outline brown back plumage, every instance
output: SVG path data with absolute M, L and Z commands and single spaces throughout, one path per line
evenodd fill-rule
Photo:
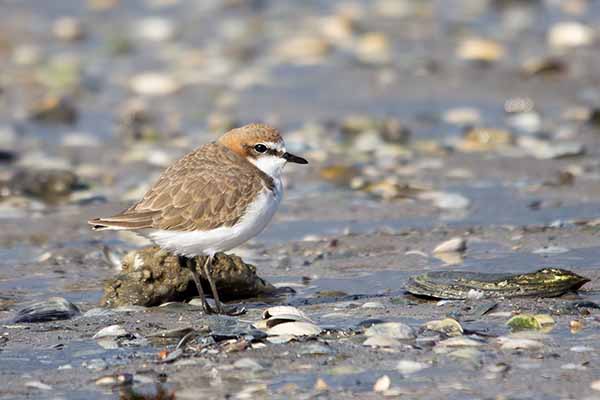
M 189 231 L 214 229 L 223 226 L 233 226 L 241 217 L 258 192 L 265 189 L 274 190 L 274 183 L 272 179 L 239 154 L 219 142 L 204 145 L 180 159 L 163 172 L 159 179 L 140 201 L 120 214 L 106 218 L 98 218 L 88 221 L 96 230 L 109 229 L 136 230 L 149 228 L 166 230 Z

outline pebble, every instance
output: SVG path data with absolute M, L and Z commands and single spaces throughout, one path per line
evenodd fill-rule
M 14 323 L 27 323 L 44 322 L 56 320 L 63 320 L 72 318 L 80 314 L 80 311 L 77 306 L 65 299 L 60 297 L 52 297 L 44 301 L 32 304 L 18 311 L 17 314 L 13 320 Z
M 402 374 L 407 375 L 415 373 L 430 367 L 430 365 L 425 363 L 420 362 L 406 359 L 399 360 L 395 368 Z
M 443 121 L 449 124 L 466 126 L 469 125 L 474 125 L 480 123 L 482 119 L 481 113 L 478 109 L 469 107 L 460 107 L 447 110 L 442 116 Z
M 579 22 L 570 21 L 568 22 L 562 22 L 554 25 L 548 33 L 547 40 L 549 45 L 554 48 L 563 49 L 591 45 L 594 39 L 594 32 L 592 28 Z
M 595 380 L 590 384 L 590 388 L 596 391 L 600 391 L 600 380 Z
M 84 38 L 85 34 L 82 23 L 77 19 L 73 17 L 62 17 L 55 21 L 52 28 L 52 31 L 55 37 L 61 40 L 66 41 L 74 41 L 79 40 Z
M 467 247 L 467 241 L 463 238 L 457 237 L 446 241 L 440 244 L 434 248 L 433 253 L 456 252 L 464 252 Z
M 517 141 L 518 145 L 529 153 L 529 154 L 538 159 L 555 159 L 579 156 L 585 154 L 585 148 L 582 143 L 570 142 L 555 142 L 555 143 L 531 137 L 520 137 Z
M 569 252 L 569 249 L 563 247 L 555 246 L 549 246 L 541 248 L 540 248 L 533 251 L 534 254 L 548 254 L 546 255 L 560 254 L 564 253 Z
M 241 358 L 233 363 L 233 367 L 239 369 L 244 369 L 248 370 L 257 371 L 264 369 L 264 367 L 255 360 L 251 358 Z
M 437 343 L 436 347 L 479 347 L 484 345 L 485 343 L 481 341 L 461 336 L 456 337 L 452 337 L 441 341 Z
M 512 127 L 517 130 L 525 133 L 534 134 L 540 131 L 542 127 L 542 120 L 539 114 L 535 112 L 522 112 L 508 118 L 507 123 Z
M 385 376 L 380 377 L 375 383 L 373 387 L 373 391 L 377 393 L 385 392 L 386 391 L 390 388 L 391 384 L 391 380 L 388 375 L 383 375 Z
M 98 358 L 94 359 L 92 359 L 88 361 L 84 361 L 81 366 L 88 369 L 97 370 L 102 370 L 108 368 L 108 364 L 105 360 Z
M 126 385 L 133 383 L 133 375 L 126 373 L 122 373 L 120 374 L 104 376 L 99 378 L 95 381 L 95 385 L 103 386 Z
M 436 320 L 430 321 L 425 324 L 425 328 L 432 331 L 443 333 L 449 336 L 458 336 L 462 335 L 464 331 L 463 328 L 459 322 L 452 318 L 446 318 L 442 320 Z
M 384 323 L 374 324 L 365 330 L 365 334 L 367 337 L 374 336 L 383 336 L 402 340 L 409 339 L 413 339 L 417 337 L 413 328 L 403 323 L 397 322 L 386 322 Z
M 467 209 L 471 203 L 469 199 L 460 194 L 455 193 L 441 192 L 426 192 L 418 196 L 424 199 L 433 201 L 434 205 L 440 209 L 449 210 L 458 210 Z
M 457 50 L 457 56 L 463 60 L 489 63 L 497 61 L 502 58 L 503 58 L 506 52 L 504 47 L 499 43 L 493 40 L 478 38 L 468 38 L 460 44 Z
M 367 338 L 363 343 L 364 346 L 375 347 L 389 348 L 393 348 L 402 347 L 402 343 L 398 340 L 388 336 L 376 335 Z
M 503 337 L 499 337 L 497 340 L 503 350 L 515 350 L 519 349 L 528 350 L 538 350 L 543 348 L 543 343 L 532 339 L 519 338 Z
M 379 302 L 367 302 L 362 305 L 361 308 L 372 309 L 385 309 L 385 305 Z
M 158 72 L 143 72 L 132 77 L 129 83 L 129 86 L 132 91 L 139 95 L 152 96 L 161 96 L 173 94 L 180 89 L 180 84 L 171 76 L 167 74 Z
M 308 36 L 296 36 L 281 43 L 277 48 L 275 52 L 279 57 L 286 61 L 302 65 L 303 64 L 316 64 L 322 61 L 325 56 L 331 51 L 331 47 L 329 43 L 320 37 L 314 36 Z
M 128 332 L 123 328 L 119 325 L 111 325 L 104 328 L 103 328 L 99 331 L 93 336 L 93 339 L 96 339 L 108 337 L 115 337 L 124 336 L 128 334 Z
M 25 383 L 25 386 L 29 388 L 33 388 L 35 389 L 49 391 L 47 390 L 52 390 L 52 387 L 40 381 L 30 381 Z
M 356 55 L 359 60 L 367 64 L 381 65 L 390 63 L 392 59 L 391 46 L 389 40 L 385 34 L 378 32 L 370 32 L 364 34 L 358 38 L 355 48 Z
M 146 17 L 136 23 L 134 29 L 134 34 L 138 37 L 146 40 L 160 42 L 168 41 L 175 36 L 175 25 L 171 20 L 160 17 Z

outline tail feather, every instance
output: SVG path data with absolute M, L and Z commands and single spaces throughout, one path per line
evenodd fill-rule
M 152 227 L 153 221 L 153 217 L 159 211 L 148 211 L 144 212 L 124 213 L 110 217 L 102 218 L 95 218 L 88 221 L 88 224 L 92 225 L 92 230 L 132 230 L 148 228 Z

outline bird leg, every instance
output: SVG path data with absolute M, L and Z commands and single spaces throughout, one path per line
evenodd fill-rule
M 222 303 L 220 301 L 217 289 L 211 274 L 212 271 L 209 268 L 209 264 L 212 269 L 213 259 L 214 255 L 209 255 L 203 267 L 205 277 L 208 281 L 211 288 L 212 293 L 216 308 L 218 314 L 224 314 L 224 311 Z
M 218 314 L 223 314 L 233 316 L 238 316 L 246 313 L 246 309 L 244 307 L 240 308 L 234 306 L 232 307 L 227 307 L 220 301 L 216 285 L 215 283 L 209 266 L 212 268 L 214 259 L 214 255 L 208 256 L 203 268 L 205 276 L 208 281 L 209 282 L 215 303 L 216 310 Z
M 189 259 L 183 256 L 179 256 L 179 262 L 181 266 L 188 265 L 188 260 L 189 262 L 190 270 L 196 287 L 201 299 L 203 307 L 205 314 L 213 314 L 214 310 L 211 308 L 206 299 L 197 268 L 196 259 Z M 206 269 L 206 264 L 209 260 L 208 258 L 204 265 Z

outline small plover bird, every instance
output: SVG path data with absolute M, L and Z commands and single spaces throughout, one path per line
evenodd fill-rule
M 276 129 L 263 124 L 251 124 L 227 132 L 216 141 L 202 146 L 181 158 L 164 171 L 157 181 L 139 202 L 115 216 L 88 220 L 94 230 L 130 230 L 148 238 L 162 248 L 182 257 L 208 256 L 203 266 L 204 275 L 209 282 L 218 313 L 225 313 L 209 269 L 215 254 L 233 249 L 260 233 L 267 225 L 279 206 L 283 192 L 281 176 L 284 165 L 288 162 L 307 164 L 307 160 L 287 152 L 282 138 Z M 206 300 L 197 270 L 191 267 L 194 281 L 202 300 L 205 312 L 213 312 Z

